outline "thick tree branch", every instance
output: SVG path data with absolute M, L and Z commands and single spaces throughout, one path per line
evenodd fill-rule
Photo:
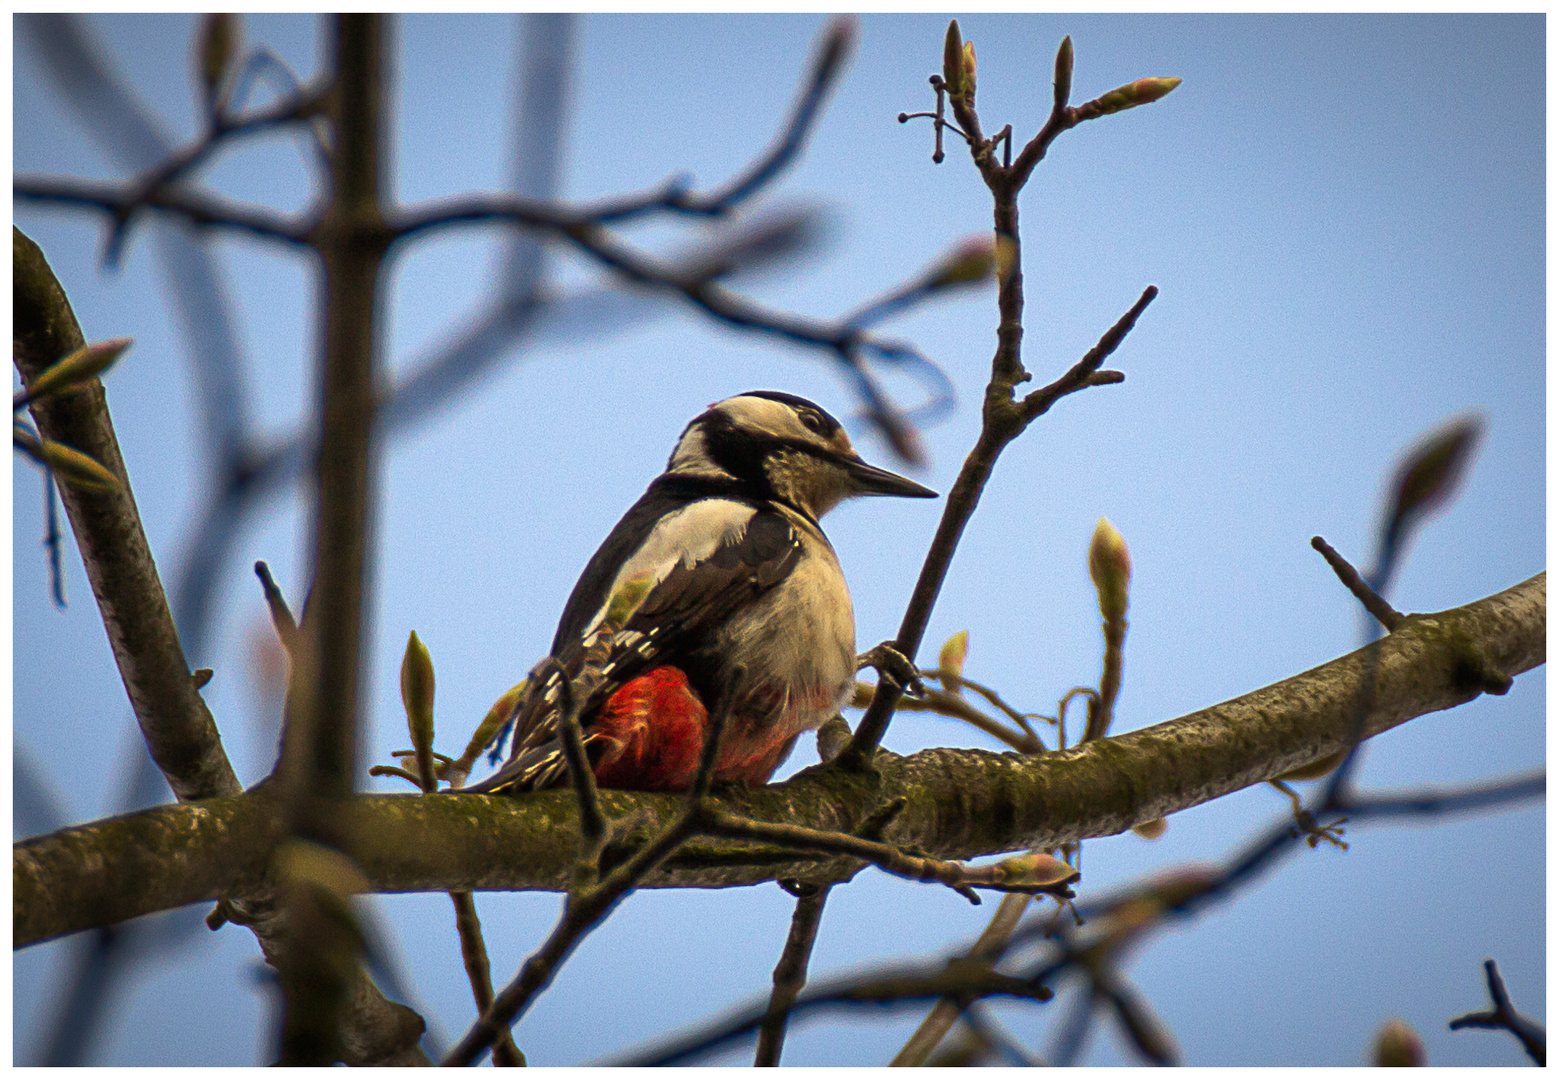
M 88 491 L 62 484 L 61 495 L 130 701 L 150 753 L 181 801 L 232 795 L 241 790 L 208 709 L 196 689 L 142 525 L 113 428 L 101 382 L 95 378 L 84 392 L 50 396 L 30 406 L 41 435 L 91 455 L 122 481 L 115 491 Z M 68 300 L 38 246 L 13 226 L 14 307 L 13 312 L 14 362 L 25 384 L 85 342 Z
M 880 754 L 874 774 L 818 766 L 780 785 L 730 792 L 721 804 L 744 816 L 846 832 L 892 798 L 907 801 L 883 839 L 944 859 L 963 859 L 1108 835 L 1258 783 L 1345 748 L 1353 732 L 1365 650 L 1359 650 L 1278 683 L 1186 716 L 1063 752 L 1032 756 L 935 748 L 908 757 Z M 109 922 L 215 897 L 223 874 L 209 865 L 237 871 L 232 830 L 252 812 L 248 797 L 166 807 L 19 842 L 14 849 L 14 941 L 17 947 Z M 363 796 L 352 803 L 353 853 L 376 892 L 568 888 L 579 842 L 571 792 L 554 790 L 515 798 L 461 795 Z M 1546 574 L 1540 574 L 1497 595 L 1434 615 L 1411 615 L 1379 644 L 1378 689 L 1364 728 L 1367 736 L 1477 697 L 1481 685 L 1467 663 L 1468 650 L 1481 650 L 1500 671 L 1515 676 L 1546 659 Z M 803 855 L 766 845 L 689 841 L 643 882 L 644 886 L 723 887 L 782 879 L 844 878 L 861 863 L 853 859 Z M 683 802 L 675 796 L 602 791 L 602 808 L 614 821 L 639 812 L 644 824 L 606 850 L 628 853 L 677 819 Z

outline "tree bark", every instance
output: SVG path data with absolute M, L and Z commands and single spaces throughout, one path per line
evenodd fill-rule
M 1177 719 L 1066 751 L 1032 756 L 974 750 L 931 749 L 906 757 L 879 753 L 874 774 L 817 766 L 780 785 L 729 792 L 722 801 L 737 814 L 849 832 L 892 798 L 907 800 L 883 839 L 942 858 L 961 859 L 1110 835 L 1274 777 L 1344 748 L 1353 734 L 1367 651 L 1378 646 L 1377 682 L 1364 726 L 1366 736 L 1478 697 L 1488 668 L 1514 677 L 1546 660 L 1546 572 L 1501 593 L 1443 613 L 1411 616 L 1377 643 L 1278 683 Z M 263 796 L 249 795 L 153 809 L 20 842 L 13 847 L 14 943 L 18 947 L 99 925 L 215 897 L 276 829 Z M 574 794 L 563 789 L 510 798 L 467 795 L 361 796 L 352 802 L 352 853 L 375 891 L 567 890 L 575 865 L 578 838 Z M 845 878 L 859 866 L 854 861 L 758 845 L 699 840 L 686 844 L 644 883 L 649 887 L 731 887 L 783 878 L 822 882 Z M 681 796 L 602 791 L 602 809 L 614 819 L 642 812 L 643 822 L 622 844 L 637 846 L 675 817 L 684 802 Z

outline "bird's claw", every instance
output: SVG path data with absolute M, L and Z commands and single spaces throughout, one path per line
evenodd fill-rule
M 874 667 L 878 672 L 880 677 L 889 679 L 902 690 L 906 690 L 916 697 L 924 697 L 927 691 L 920 678 L 918 669 L 890 642 L 883 642 L 857 658 L 857 671 L 867 667 Z

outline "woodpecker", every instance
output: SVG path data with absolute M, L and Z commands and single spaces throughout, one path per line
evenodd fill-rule
M 568 769 L 557 741 L 557 726 L 571 686 L 584 688 L 578 712 L 592 769 L 600 786 L 636 790 L 687 790 L 695 777 L 711 710 L 729 708 L 714 779 L 762 785 L 788 756 L 801 732 L 821 726 L 850 698 L 857 666 L 852 602 L 837 557 L 817 520 L 845 498 L 870 494 L 933 498 L 935 491 L 861 460 L 837 420 L 809 400 L 776 391 L 752 391 L 718 402 L 687 424 L 663 472 L 620 520 L 585 568 L 566 604 L 548 658 L 534 669 L 513 715 L 513 746 L 508 762 L 489 778 L 462 790 L 489 793 L 538 789 L 568 782 Z

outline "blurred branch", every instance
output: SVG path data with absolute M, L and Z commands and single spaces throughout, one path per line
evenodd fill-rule
M 105 182 L 68 178 L 23 175 L 15 178 L 12 194 L 24 200 L 95 209 L 108 214 L 116 226 L 142 208 L 168 213 L 198 226 L 224 228 L 297 247 L 307 244 L 310 230 L 306 223 L 290 219 L 265 208 L 236 203 L 221 196 L 182 188 L 160 188 L 144 191 L 122 182 Z
M 1513 1006 L 1496 963 L 1493 959 L 1485 959 L 1484 965 L 1489 992 L 1494 1008 L 1489 1011 L 1470 1013 L 1451 1020 L 1448 1027 L 1453 1031 L 1471 1028 L 1508 1030 L 1519 1040 L 1528 1054 L 1539 1067 L 1546 1067 L 1546 1032 L 1544 1026 L 1520 1014 Z
M 329 1065 L 342 1055 L 337 1015 L 346 1005 L 362 942 L 348 910 L 333 899 L 356 873 L 337 851 L 350 846 L 341 826 L 341 809 L 354 791 L 365 634 L 364 593 L 371 556 L 369 544 L 375 477 L 372 441 L 375 369 L 379 358 L 379 278 L 389 242 L 382 218 L 387 171 L 383 166 L 392 46 L 389 19 L 372 15 L 338 15 L 326 35 L 336 82 L 329 107 L 332 123 L 330 196 L 313 236 L 323 267 L 318 419 L 319 448 L 313 509 L 311 588 L 292 669 L 292 683 L 277 780 L 291 840 L 276 852 L 288 941 L 276 958 L 284 993 L 280 1062 L 289 1065 Z M 296 867 L 296 885 L 289 878 L 288 867 Z
M 872 780 L 831 765 L 805 771 L 784 784 L 729 792 L 719 803 L 744 816 L 848 833 L 888 801 L 908 800 L 886 836 L 891 844 L 916 847 L 934 858 L 963 859 L 1108 835 L 1271 778 L 1345 747 L 1353 732 L 1363 649 L 1278 683 L 1184 717 L 1069 750 L 1032 757 L 967 750 L 931 749 L 905 758 L 883 753 Z M 353 852 L 374 891 L 562 889 L 571 881 L 578 840 L 572 793 L 547 791 L 516 798 L 452 795 L 358 797 L 351 805 Z M 14 853 L 15 943 L 20 945 L 218 895 L 207 877 L 188 879 L 188 859 L 225 860 L 221 829 L 247 805 L 245 798 L 148 811 L 20 842 Z M 1546 575 L 1541 574 L 1504 592 L 1447 612 L 1414 616 L 1379 643 L 1378 691 L 1364 733 L 1374 735 L 1418 716 L 1469 701 L 1480 692 L 1459 673 L 1468 642 L 1485 650 L 1501 670 L 1517 675 L 1544 662 L 1546 645 Z M 818 880 L 849 875 L 855 860 L 799 855 L 764 844 L 689 843 L 644 885 L 727 887 L 782 878 Z M 643 825 L 606 847 L 608 859 L 635 851 L 678 817 L 680 800 L 662 794 L 601 791 L 601 808 L 613 821 L 642 813 Z
M 834 981 L 801 994 L 790 1007 L 787 1016 L 795 1017 L 825 1008 L 898 1005 L 951 996 L 967 1002 L 997 995 L 1045 1003 L 1053 996 L 1047 988 L 989 970 L 950 962 L 941 969 L 911 968 L 879 973 L 867 980 Z M 741 1011 L 708 1033 L 698 1032 L 614 1063 L 639 1066 L 678 1064 L 715 1050 L 760 1028 L 770 1016 L 766 1005 L 757 1005 Z

